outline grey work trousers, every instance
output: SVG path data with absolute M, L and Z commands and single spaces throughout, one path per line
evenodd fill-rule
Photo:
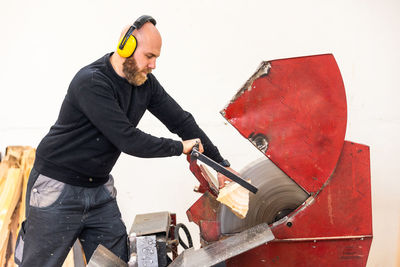
M 104 186 L 89 188 L 69 185 L 40 174 L 32 168 L 27 187 L 26 202 L 26 219 L 23 223 L 17 239 L 15 254 L 15 262 L 22 267 L 49 267 L 62 266 L 67 255 L 77 238 L 79 238 L 88 261 L 99 244 L 103 245 L 123 260 L 128 262 L 128 249 L 126 227 L 121 219 L 121 215 L 116 200 L 116 192 L 112 175 Z

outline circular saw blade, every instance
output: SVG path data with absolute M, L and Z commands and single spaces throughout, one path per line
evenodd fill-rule
M 303 203 L 309 196 L 304 190 L 267 158 L 262 158 L 251 163 L 240 172 L 241 176 L 246 179 L 250 179 L 252 184 L 258 188 L 258 192 L 255 194 L 250 193 L 249 204 L 249 209 L 247 215 L 244 219 L 240 219 L 232 213 L 228 207 L 222 205 L 219 214 L 219 218 L 222 234 L 229 234 L 236 233 L 265 222 L 270 224 L 284 217 Z

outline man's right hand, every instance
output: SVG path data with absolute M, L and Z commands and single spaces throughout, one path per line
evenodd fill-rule
M 187 155 L 190 154 L 193 148 L 196 144 L 199 144 L 199 152 L 202 153 L 204 152 L 204 149 L 200 139 L 198 138 L 194 139 L 193 139 L 182 141 L 181 141 L 183 145 L 183 153 Z

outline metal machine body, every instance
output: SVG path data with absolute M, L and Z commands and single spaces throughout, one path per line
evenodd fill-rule
M 87 266 L 90 267 L 164 267 L 170 264 L 177 256 L 177 246 L 179 242 L 175 238 L 174 232 L 176 225 L 176 215 L 168 212 L 158 212 L 154 213 L 140 214 L 136 216 L 129 233 L 129 242 L 130 254 L 128 264 L 119 258 L 108 249 L 101 245 L 98 246 L 92 256 Z M 168 253 L 173 254 L 169 257 Z
M 296 210 L 280 221 L 272 224 L 271 229 L 276 238 L 274 241 L 229 260 L 227 266 L 259 266 L 261 262 L 268 266 L 318 266 L 322 265 L 335 266 L 365 266 L 367 261 L 372 238 L 371 196 L 370 191 L 369 166 L 365 163 L 369 161 L 369 147 L 345 141 L 335 172 L 316 196 L 312 196 Z
M 176 217 L 168 212 L 138 215 L 130 232 L 131 256 L 128 264 L 119 262 L 105 248 L 98 248 L 87 266 L 189 266 L 204 267 L 223 262 L 229 267 L 256 266 L 366 266 L 372 239 L 372 221 L 369 146 L 344 140 L 347 121 L 346 97 L 340 71 L 332 54 L 314 56 L 277 60 L 262 63 L 256 72 L 239 91 L 221 113 L 241 134 L 260 150 L 265 157 L 251 164 L 240 173 L 241 178 L 251 179 L 251 186 L 246 183 L 242 185 L 253 191 L 250 195 L 249 209 L 245 219 L 238 219 L 231 211 L 216 200 L 219 190 L 206 167 L 197 163 L 200 154 L 189 155 L 190 169 L 200 183 L 196 191 L 203 195 L 187 210 L 188 219 L 199 226 L 202 249 L 189 248 L 178 256 L 176 247 L 180 237 L 175 235 Z M 172 263 L 165 257 L 169 250 L 173 252 Z
M 140 214 L 136 216 L 131 228 L 129 235 L 129 239 L 131 255 L 130 254 L 129 266 L 148 267 L 163 267 L 168 265 L 177 255 L 177 244 L 174 240 L 174 229 L 176 225 L 176 218 L 175 214 L 171 214 L 168 212 L 157 212 L 155 213 Z M 169 252 L 173 254 L 171 258 L 167 257 Z
M 239 233 L 217 241 L 210 245 L 199 249 L 194 249 L 191 243 L 191 238 L 186 227 L 181 224 L 176 224 L 176 219 L 175 215 L 168 212 L 157 212 L 137 215 L 131 229 L 129 236 L 130 252 L 129 262 L 125 263 L 108 249 L 101 245 L 98 246 L 89 262 L 88 267 L 161 267 L 165 266 L 176 267 L 180 266 L 191 267 L 205 267 L 212 266 L 219 263 L 250 250 L 267 243 L 275 238 L 267 223 L 257 225 Z M 181 226 L 185 230 L 190 245 L 187 247 L 181 239 L 178 231 Z M 177 244 L 182 245 L 185 249 L 178 257 L 177 250 Z M 167 256 L 169 252 L 172 252 L 172 257 Z
M 332 54 L 277 60 L 262 63 L 256 72 L 239 91 L 221 113 L 237 130 L 266 156 L 266 160 L 277 167 L 270 175 L 263 170 L 255 171 L 256 164 L 241 173 L 242 177 L 255 180 L 254 184 L 259 190 L 255 196 L 250 195 L 249 212 L 245 220 L 236 219 L 228 210 L 215 200 L 215 194 L 207 184 L 211 180 L 204 168 L 192 160 L 190 168 L 201 184 L 199 191 L 204 194 L 187 211 L 188 218 L 199 226 L 202 245 L 206 246 L 235 233 L 243 231 L 258 224 L 268 222 L 275 240 L 227 260 L 227 266 L 317 266 L 323 265 L 336 266 L 365 266 L 372 240 L 372 223 L 369 146 L 344 141 L 347 119 L 346 97 L 340 71 Z M 254 177 L 245 177 L 248 173 Z
M 265 244 L 274 239 L 274 236 L 269 227 L 268 224 L 264 223 L 250 228 L 232 236 L 222 239 L 202 248 L 195 250 L 193 248 L 186 250 L 178 256 L 179 257 L 168 266 L 173 267 L 183 266 L 188 267 L 206 267 L 215 265 L 252 249 L 261 245 Z

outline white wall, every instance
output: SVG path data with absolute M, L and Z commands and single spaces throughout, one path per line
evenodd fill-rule
M 85 1 L 81 0 L 59 1 L 10 1 L 0 0 L 0 50 L 2 54 L 0 63 L 0 149 L 16 144 L 36 146 L 56 119 L 69 82 L 78 69 L 114 49 L 122 26 L 131 23 L 141 14 L 151 14 L 156 18 L 163 37 L 163 49 L 155 74 L 169 92 L 185 109 L 189 110 L 235 168 L 239 169 L 262 155 L 219 116 L 219 112 L 253 72 L 262 60 L 267 60 L 324 53 L 333 53 L 342 72 L 348 100 L 348 125 L 346 139 L 369 145 L 371 149 L 371 162 L 374 236 L 368 266 L 393 266 L 398 265 L 400 212 L 399 148 L 400 117 L 398 76 L 400 57 L 400 4 L 399 0 L 333 1 L 214 1 L 210 0 L 186 1 Z M 129 230 L 135 214 L 165 210 L 177 212 L 179 221 L 187 223 L 185 211 L 199 196 L 191 191 L 197 182 L 188 169 L 185 156 L 163 159 L 141 159 L 123 155 L 113 170 L 119 192 L 118 198 L 123 216 Z M 171 136 L 152 115 L 146 115 L 139 125 L 141 129 L 160 136 Z M 193 224 L 190 230 L 194 233 L 197 229 Z

